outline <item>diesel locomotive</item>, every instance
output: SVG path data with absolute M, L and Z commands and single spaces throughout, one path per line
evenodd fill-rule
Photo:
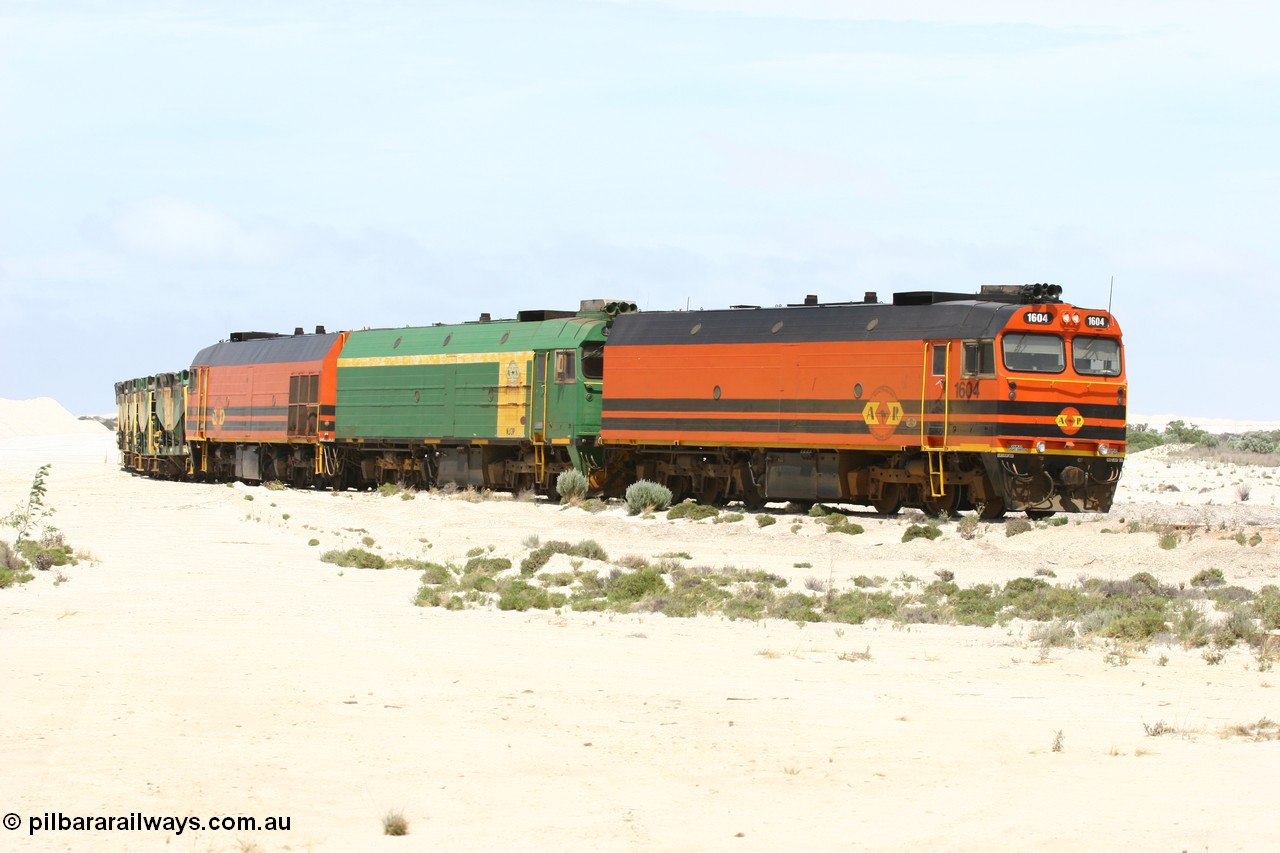
M 883 514 L 914 506 L 932 515 L 973 508 L 989 519 L 1017 510 L 1033 515 L 1110 509 L 1125 455 L 1126 382 L 1121 329 L 1110 312 L 1064 303 L 1057 285 L 984 286 L 979 293 L 908 292 L 882 303 L 872 292 L 859 302 L 821 303 L 814 297 L 783 307 L 738 306 L 721 310 L 637 312 L 631 303 L 590 300 L 575 311 L 523 311 L 515 319 L 332 333 L 240 333 L 200 351 L 187 369 L 116 383 L 123 466 L 153 476 L 280 481 L 299 486 L 358 488 L 389 482 L 551 492 L 561 470 L 581 470 L 599 494 L 616 494 L 641 478 L 706 503 L 835 502 L 870 505 Z

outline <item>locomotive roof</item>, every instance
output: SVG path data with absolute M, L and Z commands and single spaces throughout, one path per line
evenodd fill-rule
M 993 338 L 1021 306 L 970 297 L 966 300 L 948 301 L 937 304 L 899 305 L 877 303 L 801 306 L 758 309 L 731 309 L 623 314 L 616 318 L 608 340 L 613 345 L 740 343 L 888 340 L 915 340 L 935 338 Z
M 224 341 L 201 349 L 194 358 L 191 366 L 228 366 L 250 364 L 319 361 L 328 353 L 339 337 L 337 333 L 259 337 L 237 341 Z
M 573 346 L 597 332 L 604 323 L 605 317 L 569 314 L 549 319 L 517 321 L 503 320 L 473 323 L 360 330 L 351 333 L 342 353 L 343 359 L 379 356 L 405 356 L 428 353 L 476 353 L 518 351 Z

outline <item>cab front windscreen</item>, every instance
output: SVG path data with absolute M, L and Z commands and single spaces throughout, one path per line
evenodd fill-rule
M 1062 337 L 1053 334 L 1009 332 L 1004 335 L 1002 342 L 1002 354 L 1005 368 L 1011 371 L 1040 373 L 1062 373 L 1065 368 L 1065 346 Z
M 1084 336 L 1076 336 L 1072 342 L 1073 367 L 1078 374 L 1096 376 L 1118 376 L 1121 371 L 1121 354 L 1119 341 L 1115 338 Z

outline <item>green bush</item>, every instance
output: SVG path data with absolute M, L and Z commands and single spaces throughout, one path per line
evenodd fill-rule
M 994 587 L 986 584 L 980 584 L 973 587 L 960 590 L 947 598 L 955 621 L 960 624 L 989 627 L 995 624 L 997 616 L 1004 604 L 1004 597 L 996 597 Z
M 422 567 L 423 572 L 422 579 L 423 584 L 439 585 L 449 583 L 452 579 L 452 574 L 448 567 L 435 563 L 424 563 Z M 510 564 L 508 560 L 508 568 Z
M 569 556 L 604 561 L 608 560 L 605 550 L 593 540 L 584 540 L 576 544 L 572 544 L 564 541 L 554 540 L 543 544 L 529 554 L 521 563 L 520 570 L 522 575 L 532 575 L 538 572 L 549 560 L 553 554 L 565 554 Z
M 671 505 L 672 494 L 669 488 L 648 480 L 641 479 L 627 487 L 625 494 L 625 501 L 629 515 L 635 515 L 666 510 Z
M 589 489 L 589 481 L 583 473 L 575 469 L 569 469 L 560 473 L 556 482 L 556 491 L 562 499 L 572 504 L 576 504 L 585 498 Z
M 756 515 L 756 524 L 761 528 L 775 524 L 777 520 L 774 516 L 767 514 Z
M 531 609 L 548 609 L 554 606 L 552 596 L 547 590 L 539 586 L 535 586 L 520 578 L 507 578 L 498 586 L 498 609 L 503 610 L 525 611 Z M 567 598 L 559 593 L 556 601 L 567 602 Z
M 665 579 L 655 570 L 650 567 L 633 572 L 617 574 L 608 581 L 605 587 L 605 592 L 611 604 L 616 606 L 631 604 L 649 595 L 668 592 L 668 588 Z
M 1034 527 L 1028 519 L 1024 518 L 1010 517 L 1005 522 L 1005 532 L 1007 537 L 1011 537 L 1029 531 Z
M 843 516 L 828 516 L 828 518 L 835 517 L 842 519 L 839 523 L 829 524 L 827 530 L 828 533 L 839 533 L 851 535 L 857 535 L 865 532 L 864 527 L 857 523 L 849 522 L 847 518 Z
M 1254 614 L 1260 621 L 1264 630 L 1275 630 L 1280 629 L 1280 588 L 1275 585 L 1269 584 L 1261 589 L 1252 603 Z
M 1200 571 L 1193 576 L 1190 581 L 1192 586 L 1201 587 L 1205 587 L 1220 586 L 1225 584 L 1226 580 L 1221 569 L 1217 568 L 1209 568 Z
M 686 502 L 671 507 L 667 513 L 667 519 L 688 518 L 692 520 L 698 520 L 718 516 L 721 510 L 713 506 L 702 505 L 692 502 Z
M 511 560 L 503 557 L 492 557 L 476 556 L 467 560 L 463 568 L 464 573 L 478 573 L 492 575 L 511 568 L 512 564 Z
M 345 551 L 333 550 L 325 552 L 321 557 L 321 561 L 344 567 L 379 569 L 386 568 L 387 564 L 385 559 L 380 556 L 359 548 L 350 548 Z
M 1161 434 L 1151 428 L 1146 424 L 1133 424 L 1128 426 L 1126 430 L 1127 452 L 1135 453 L 1162 445 L 1165 441 Z
M 931 524 L 926 525 L 912 524 L 904 532 L 901 541 L 905 543 L 920 538 L 931 540 L 939 538 L 942 534 L 941 530 L 935 525 Z

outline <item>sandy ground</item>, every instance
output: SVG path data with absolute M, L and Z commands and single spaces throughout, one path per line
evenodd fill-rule
M 863 626 L 563 612 L 444 611 L 411 606 L 419 572 L 341 569 L 318 560 L 323 549 L 355 546 L 368 535 L 382 554 L 459 561 L 475 546 L 520 561 L 528 537 L 597 540 L 613 558 L 687 551 L 694 565 L 760 568 L 785 576 L 800 590 L 811 577 L 846 588 L 856 574 L 924 577 L 948 568 L 962 586 L 1052 570 L 1060 581 L 1150 573 L 1181 584 L 1207 566 L 1249 589 L 1280 581 L 1280 470 L 1180 461 L 1161 449 L 1129 458 L 1114 512 L 1007 538 L 998 522 L 967 542 L 950 526 L 939 541 L 900 542 L 907 521 L 857 513 L 863 536 L 826 535 L 804 515 L 781 515 L 774 526 L 641 519 L 500 498 L 479 502 L 424 494 L 415 499 L 146 481 L 118 469 L 111 432 L 71 418 L 51 401 L 0 402 L 0 513 L 18 504 L 39 464 L 53 462 L 47 501 L 68 541 L 94 558 L 0 593 L 0 813 L 18 815 L 19 830 L 0 829 L 0 851 L 361 851 L 1192 850 L 1272 850 L 1280 837 L 1275 805 L 1280 743 L 1221 736 L 1224 726 L 1280 718 L 1280 672 L 1261 671 L 1252 652 L 1233 649 L 1220 666 L 1208 666 L 1198 650 L 1156 645 L 1115 666 L 1101 645 L 1042 653 L 1023 623 L 989 629 L 875 622 Z M 74 816 L 288 816 L 289 831 L 27 831 L 46 812 Z M 1112 534 L 1122 517 L 1179 523 L 1186 532 L 1177 549 L 1161 550 L 1155 533 Z M 383 836 L 381 819 L 390 809 L 404 813 L 410 835 Z M 1238 529 L 1263 538 L 1251 548 L 1226 537 Z M 1178 732 L 1150 738 L 1144 728 L 1160 721 Z

